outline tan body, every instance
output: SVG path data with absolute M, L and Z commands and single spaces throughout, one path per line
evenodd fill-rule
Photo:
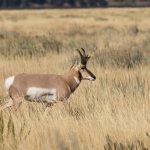
M 64 75 L 45 74 L 20 74 L 16 76 L 15 75 L 14 81 L 9 90 L 9 93 L 10 97 L 14 98 L 16 96 L 21 96 L 27 98 L 29 97 L 29 101 L 30 100 L 30 95 L 27 94 L 29 89 L 33 87 L 43 89 L 55 90 L 56 90 L 56 94 L 55 99 L 56 100 L 52 99 L 54 101 L 61 101 L 66 99 L 69 98 L 70 94 L 77 88 L 79 84 L 74 79 L 75 75 L 78 79 L 78 73 L 74 71 L 74 75 L 74 76 L 69 75 L 72 74 L 73 74 L 73 70 L 71 70 L 68 74 Z M 44 94 L 44 90 L 43 90 L 43 94 L 39 95 L 40 96 L 36 98 L 40 101 L 40 97 L 49 95 L 50 94 L 51 94 L 53 98 L 54 93 L 48 92 L 46 91 Z M 37 100 L 35 99 L 31 99 L 32 100 Z M 49 99 L 48 103 L 50 101 Z
M 71 93 L 70 88 L 66 81 L 64 80 L 63 76 L 58 75 L 38 74 L 19 74 L 21 75 L 17 75 L 15 78 L 13 85 L 10 87 L 9 92 L 10 97 L 14 97 L 17 92 L 17 94 L 18 96 L 22 96 L 29 100 L 40 100 L 40 96 L 42 99 L 42 96 L 45 97 L 49 95 L 51 95 L 52 98 L 55 93 L 53 91 L 55 88 L 56 92 L 55 99 L 52 99 L 53 101 L 57 99 L 57 100 L 61 100 L 66 99 L 70 96 Z M 33 87 L 38 89 L 43 89 L 43 93 L 39 95 L 36 99 L 30 99 L 30 95 L 28 94 L 28 90 L 32 88 L 34 88 Z M 49 91 L 45 91 L 44 93 L 44 89 L 50 89 L 49 90 Z M 57 83 L 52 82 L 54 79 L 56 82 Z M 52 89 L 52 92 L 49 92 L 51 91 Z M 13 92 L 16 91 L 16 93 Z M 49 101 L 51 101 L 50 99 Z M 48 103 L 48 100 L 47 101 Z
M 45 74 L 25 74 L 25 73 L 10 77 L 5 80 L 5 85 L 7 90 L 10 97 L 10 98 L 9 102 L 0 107 L 0 111 L 8 107 L 13 106 L 19 104 L 22 100 L 23 98 L 29 101 L 41 102 L 43 103 L 52 104 L 57 102 L 58 101 L 63 101 L 68 99 L 70 95 L 74 92 L 81 82 L 82 79 L 93 80 L 95 80 L 96 77 L 86 68 L 86 65 L 82 64 L 79 65 L 75 64 L 65 75 Z

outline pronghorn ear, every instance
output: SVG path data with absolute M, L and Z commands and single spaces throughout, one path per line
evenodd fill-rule
M 81 63 L 80 62 L 76 60 L 74 64 L 74 66 L 79 66 L 77 67 L 81 66 Z
M 74 67 L 78 66 L 79 64 L 79 62 L 78 61 L 74 61 L 72 64 L 71 68 Z
M 76 71 L 80 70 L 81 66 L 81 63 L 77 61 L 76 60 L 73 66 L 76 70 Z

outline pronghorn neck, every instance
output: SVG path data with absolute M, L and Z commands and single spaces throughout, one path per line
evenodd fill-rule
M 74 92 L 81 82 L 81 76 L 80 72 L 73 67 L 69 70 L 69 72 L 64 75 L 64 77 L 72 92 Z

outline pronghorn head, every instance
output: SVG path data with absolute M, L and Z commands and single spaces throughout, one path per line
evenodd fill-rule
M 81 50 L 82 50 L 81 52 L 78 48 L 77 51 L 79 53 L 81 60 L 76 66 L 77 72 L 78 70 L 81 75 L 81 78 L 84 80 L 89 80 L 93 81 L 97 78 L 96 77 L 91 71 L 87 69 L 86 64 L 87 66 L 87 61 L 89 60 L 90 56 L 86 54 L 84 49 L 82 47 Z

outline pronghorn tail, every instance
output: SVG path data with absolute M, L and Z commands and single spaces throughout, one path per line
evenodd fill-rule
M 5 79 L 5 87 L 7 91 L 8 91 L 12 84 L 13 84 L 14 80 L 15 77 L 13 76 L 11 76 Z

